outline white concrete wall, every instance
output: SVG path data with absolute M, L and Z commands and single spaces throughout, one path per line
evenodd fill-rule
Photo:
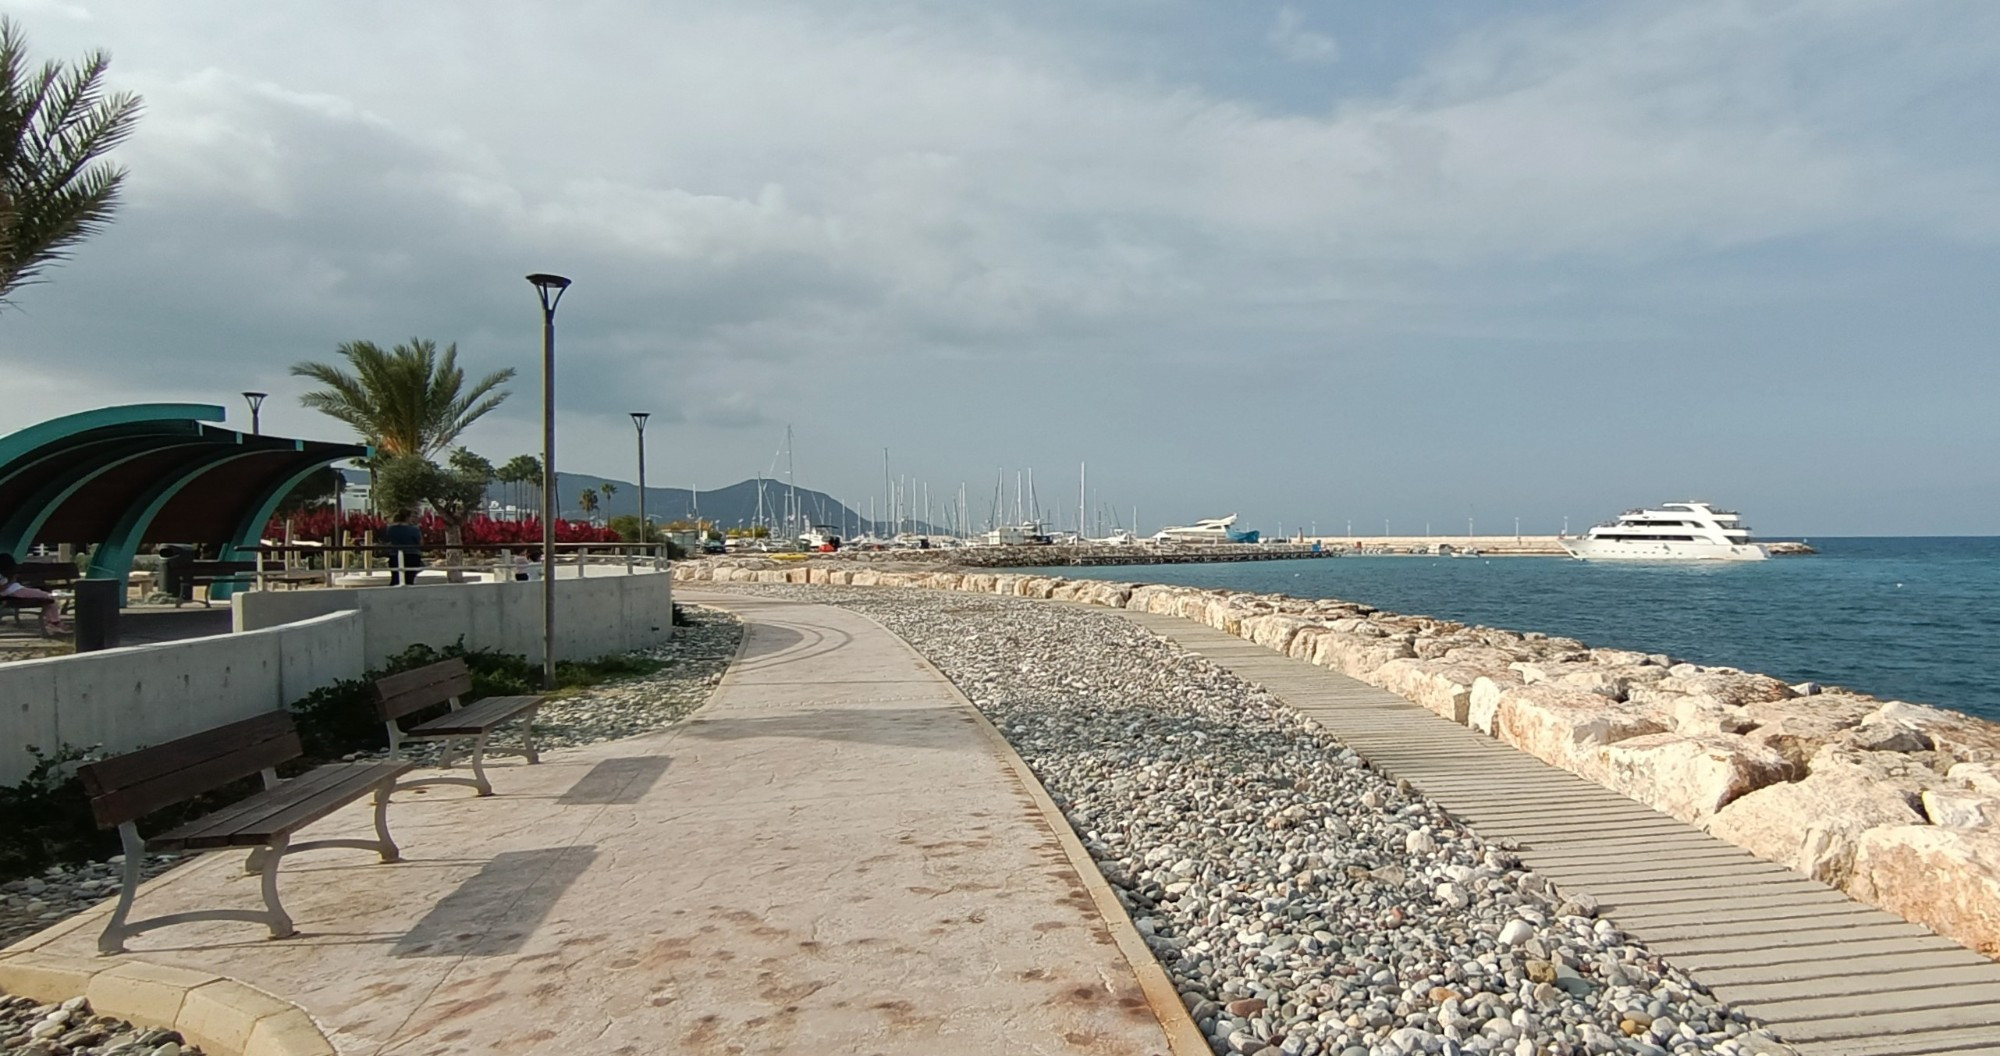
M 14 784 L 33 766 L 29 745 L 51 752 L 65 743 L 120 751 L 155 744 L 293 703 L 317 687 L 355 677 L 418 642 L 444 648 L 463 638 L 467 646 L 527 655 L 536 664 L 542 657 L 542 594 L 540 581 L 346 589 L 246 592 L 231 599 L 237 633 L 0 665 L 0 784 Z M 584 579 L 557 579 L 558 656 L 586 659 L 658 645 L 671 634 L 671 576 L 665 573 L 591 568 Z
M 418 642 L 442 648 L 463 639 L 468 648 L 487 648 L 524 655 L 537 664 L 542 660 L 542 582 L 511 582 L 246 592 L 232 598 L 235 628 L 243 632 L 265 629 L 336 611 L 358 611 L 363 615 L 365 662 L 372 666 Z M 653 570 L 628 574 L 621 568 L 592 568 L 584 579 L 558 577 L 556 596 L 557 656 L 582 659 L 651 647 L 671 634 L 671 575 Z
M 313 689 L 341 679 L 358 677 L 365 671 L 363 616 L 350 610 L 263 630 L 0 664 L 0 785 L 18 782 L 33 766 L 29 745 L 51 753 L 64 743 L 120 751 L 163 742 L 197 731 L 286 706 Z

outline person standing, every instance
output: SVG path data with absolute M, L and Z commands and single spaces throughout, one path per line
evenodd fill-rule
M 392 585 L 414 585 L 423 563 L 421 546 L 422 534 L 411 510 L 397 510 L 383 534 L 384 543 L 391 547 Z
M 10 553 L 0 553 L 0 596 L 21 601 L 42 601 L 41 620 L 42 631 L 45 636 L 68 633 L 69 628 L 61 619 L 59 599 L 55 595 L 39 589 L 27 586 L 18 579 L 18 563 Z

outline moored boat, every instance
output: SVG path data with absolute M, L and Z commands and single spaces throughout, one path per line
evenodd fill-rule
M 1595 526 L 1582 538 L 1560 540 L 1564 550 L 1578 560 L 1684 561 L 1689 560 L 1755 561 L 1767 558 L 1766 548 L 1751 541 L 1750 529 L 1735 511 L 1715 509 L 1709 502 L 1666 502 L 1657 508 L 1628 510 L 1613 521 Z

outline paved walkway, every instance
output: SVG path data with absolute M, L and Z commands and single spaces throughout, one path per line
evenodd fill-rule
M 1467 728 L 1449 722 L 1392 693 L 1178 617 L 1126 612 L 1126 616 L 1270 691 L 1344 740 L 1379 769 L 1409 781 L 1487 837 L 1518 840 L 1524 862 L 1568 890 L 1586 891 L 1600 900 L 1604 915 L 1731 1002 L 1762 1018 L 1803 1053 L 1848 1056 L 2000 1052 L 2000 964 L 1902 920 Z
M 283 893 L 302 935 L 270 942 L 256 925 L 209 923 L 160 929 L 130 942 L 136 959 L 227 974 L 295 1002 L 313 1015 L 343 1053 L 546 1053 L 1167 1054 L 1167 1036 L 1092 897 L 1102 880 L 1080 876 L 1004 744 L 935 670 L 880 626 L 844 610 L 744 597 L 718 599 L 750 621 L 745 651 L 708 704 L 684 723 L 656 735 L 552 754 L 538 767 L 501 764 L 492 771 L 498 796 L 480 801 L 459 787 L 397 793 L 390 821 L 407 861 L 383 866 L 361 851 L 309 851 L 283 867 Z M 138 902 L 146 916 L 218 901 L 255 906 L 256 886 L 233 855 L 212 855 L 149 886 Z M 23 943 L 63 957 L 92 957 L 102 908 Z M 368 832 L 367 809 L 349 810 L 307 830 L 310 836 Z

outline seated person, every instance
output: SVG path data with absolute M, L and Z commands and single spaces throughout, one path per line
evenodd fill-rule
M 0 553 L 0 596 L 19 601 L 41 601 L 41 622 L 44 635 L 68 633 L 69 628 L 61 619 L 59 600 L 52 594 L 26 585 L 18 580 L 18 564 L 12 554 Z
M 391 585 L 414 585 L 417 581 L 418 570 L 423 567 L 422 549 L 422 532 L 413 512 L 406 509 L 397 511 L 382 533 L 383 544 L 396 548 L 391 553 Z

